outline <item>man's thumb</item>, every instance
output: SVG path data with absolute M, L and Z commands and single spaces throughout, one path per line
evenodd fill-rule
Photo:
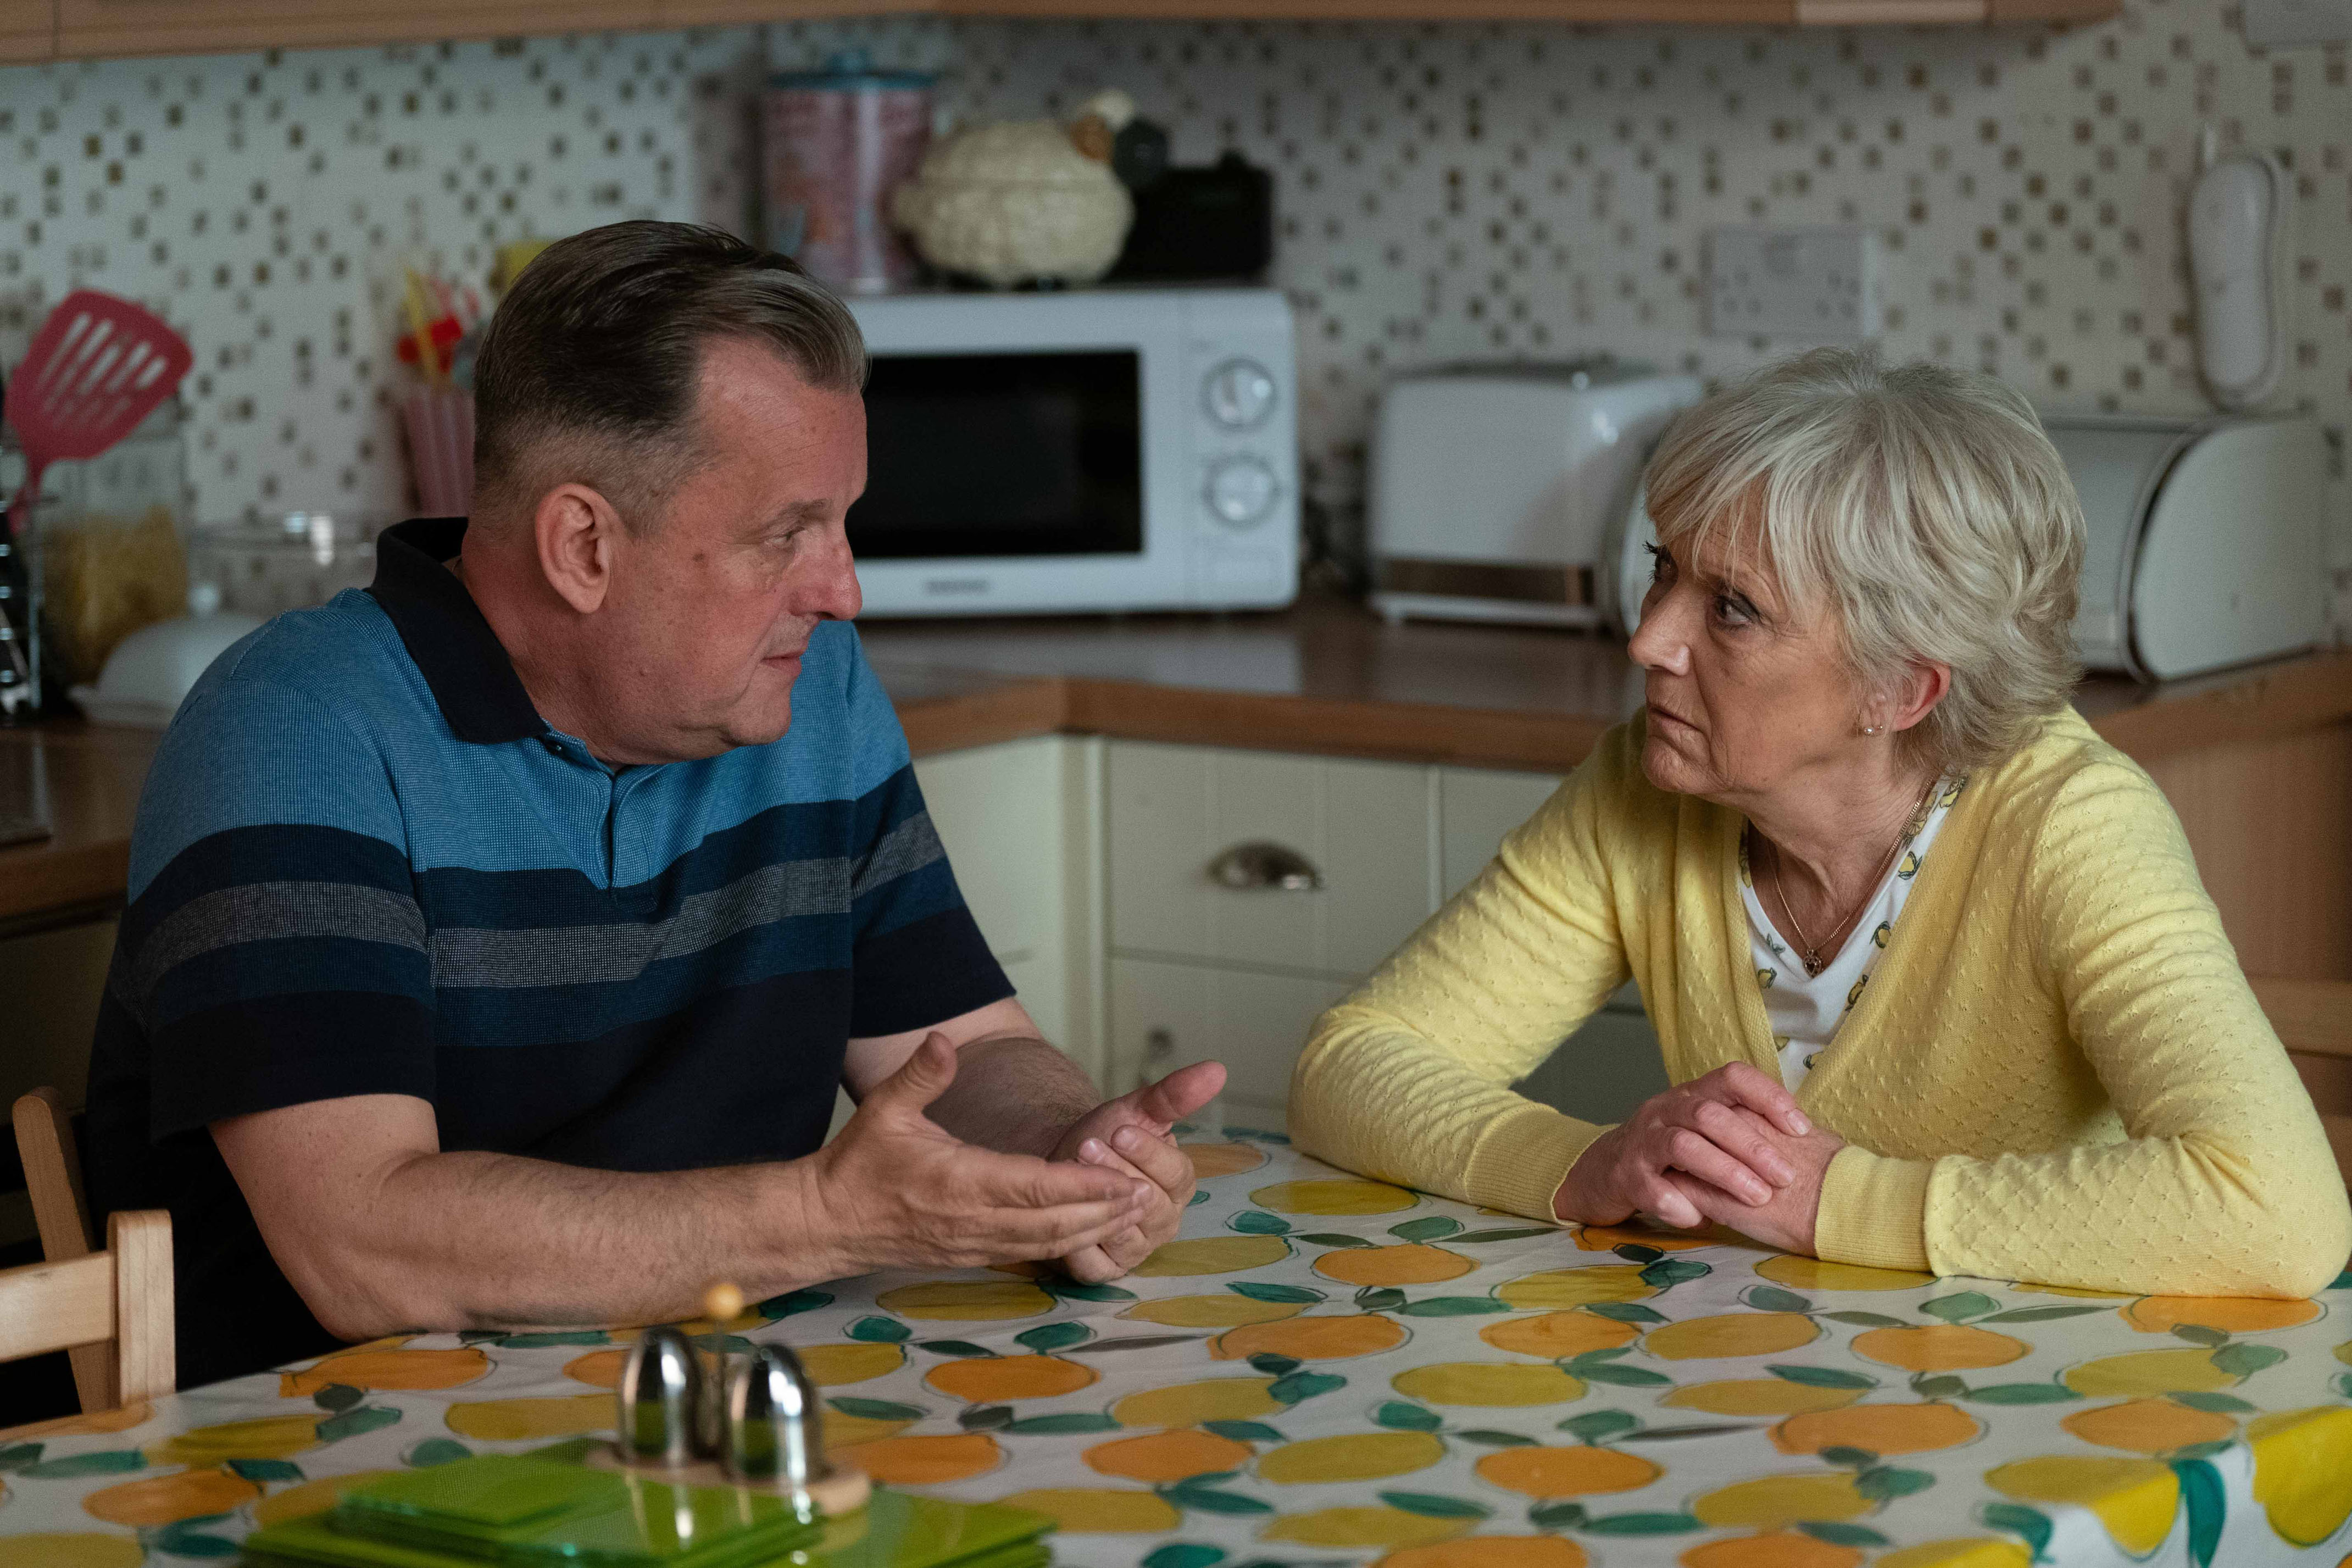
M 884 1082 L 868 1100 L 882 1098 L 896 1108 L 919 1112 L 937 1100 L 955 1079 L 958 1052 L 944 1034 L 934 1032 L 927 1036 L 898 1070 Z

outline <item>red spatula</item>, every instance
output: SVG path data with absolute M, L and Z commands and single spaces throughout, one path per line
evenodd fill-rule
M 12 713 L 38 700 L 29 656 L 31 612 L 26 577 L 16 538 L 28 527 L 46 469 L 53 461 L 94 458 L 128 435 L 174 391 L 194 360 L 190 346 L 161 319 L 132 301 L 89 289 L 69 294 L 42 323 L 7 388 L 4 418 L 18 434 L 26 462 L 26 479 L 0 524 L 0 641 L 7 650 L 0 661 L 0 710 Z
M 95 458 L 125 437 L 173 392 L 193 361 L 188 344 L 162 320 L 134 302 L 89 289 L 68 295 L 42 323 L 8 387 L 5 418 L 18 433 L 27 464 L 26 481 L 10 509 L 10 523 L 24 528 L 46 468 L 55 460 Z

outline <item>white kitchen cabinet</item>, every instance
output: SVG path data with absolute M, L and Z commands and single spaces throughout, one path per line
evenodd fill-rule
M 1115 956 L 1110 961 L 1112 1058 L 1135 1066 L 1122 1089 L 1197 1061 L 1214 1058 L 1224 1063 L 1229 1075 L 1219 1108 L 1224 1123 L 1283 1131 L 1291 1069 L 1314 1018 L 1348 992 L 1346 982 L 1308 976 L 1276 974 L 1207 964 Z
M 1614 1122 L 1668 1085 L 1654 1036 L 1635 987 L 1628 984 L 1599 1012 L 1516 1087 L 1521 1093 L 1589 1121 Z M 1446 766 L 1439 769 L 1441 882 L 1447 899 L 1475 878 L 1491 860 L 1505 835 L 1535 815 L 1562 782 L 1552 774 Z
M 1098 1082 L 1103 1081 L 1100 809 L 1102 742 L 1087 738 L 1049 735 L 941 753 L 917 761 L 917 778 L 965 899 L 987 942 L 1045 1037 L 1070 1053 Z
M 1107 856 L 1110 870 L 1109 942 L 1117 952 L 1354 977 L 1369 970 L 1405 938 L 1433 908 L 1435 892 L 1434 814 L 1431 771 L 1420 766 L 1139 742 L 1113 742 L 1107 763 Z M 1275 847 L 1296 857 L 1319 885 L 1295 889 L 1223 886 L 1212 870 L 1222 856 L 1255 845 Z
M 1228 1065 L 1227 1118 L 1280 1122 L 1292 1066 L 1314 1018 L 1407 938 L 1426 915 L 1485 868 L 1505 835 L 1538 811 L 1560 783 L 1556 774 L 1368 763 L 1199 747 L 1114 742 L 1107 758 L 1106 853 L 1111 996 L 1108 1060 L 1113 1083 L 1121 1088 L 1213 1056 Z M 1588 1119 L 1613 1120 L 1665 1084 L 1639 994 L 1629 986 L 1520 1085 L 1522 1091 Z M 1258 841 L 1293 849 L 1321 875 L 1320 892 L 1220 887 L 1210 866 L 1226 849 Z
M 999 963 L 1028 966 L 1051 949 L 1059 933 L 1061 817 L 1055 737 L 1045 737 L 925 757 L 916 763 L 916 773 L 936 830 L 946 847 L 961 891 Z
M 1443 898 L 1450 898 L 1483 870 L 1508 832 L 1533 816 L 1559 787 L 1560 777 L 1547 773 L 1446 766 L 1436 770 L 1440 806 L 1440 885 Z
M 939 753 L 917 760 L 913 765 L 930 817 L 950 860 L 961 891 L 992 951 L 1045 1037 L 1065 1049 L 1100 1085 L 1106 1084 L 1100 845 L 1102 742 L 1093 738 L 1048 735 Z M 837 1132 L 855 1110 L 845 1091 L 838 1093 L 828 1137 Z
M 1238 1125 L 1283 1126 L 1290 1072 L 1312 1023 L 1490 860 L 1502 837 L 1543 805 L 1559 781 L 1548 773 L 1359 761 L 1220 748 L 1049 736 L 934 755 L 916 763 L 932 816 L 977 921 L 1039 1026 L 1113 1094 L 1199 1059 L 1222 1059 L 1230 1072 L 1222 1113 Z M 1524 1093 L 1590 1119 L 1612 1121 L 1665 1085 L 1648 1022 L 1631 986 L 1518 1086 Z M 1268 843 L 1293 852 L 1320 877 L 1319 890 L 1223 887 L 1210 867 L 1228 848 Z
M 1519 1093 L 1587 1121 L 1606 1123 L 1620 1122 L 1643 1101 L 1670 1087 L 1655 1036 L 1635 987 L 1628 984 L 1515 1087 Z

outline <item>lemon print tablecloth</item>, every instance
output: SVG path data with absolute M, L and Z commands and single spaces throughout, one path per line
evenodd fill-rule
M 1549 1229 L 1331 1171 L 1264 1133 L 1192 1129 L 1186 1142 L 1203 1184 L 1181 1237 L 1117 1286 L 1085 1287 L 1031 1269 L 868 1277 L 782 1296 L 702 1334 L 791 1342 L 827 1393 L 829 1444 L 892 1486 L 960 1499 L 1013 1501 L 1055 1516 L 1060 1563 L 1141 1568 L 1561 1568 L 1670 1563 L 1703 1568 L 2023 1568 L 2029 1564 L 2352 1564 L 2352 1275 L 2314 1301 L 2109 1297 L 1847 1267 L 1654 1233 Z M 228 1558 L 254 1526 L 325 1506 L 355 1478 L 605 1430 L 627 1330 L 393 1339 L 0 1446 L 0 1568 L 113 1568 Z

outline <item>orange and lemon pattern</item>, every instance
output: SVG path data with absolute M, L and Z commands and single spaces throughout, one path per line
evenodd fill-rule
M 2314 1300 L 2133 1298 L 1853 1267 L 1631 1226 L 1559 1230 L 1329 1170 L 1265 1133 L 1198 1129 L 1185 1142 L 1202 1186 L 1181 1237 L 1116 1284 L 1082 1286 L 1041 1267 L 866 1278 L 776 1296 L 732 1321 L 684 1325 L 713 1352 L 763 1339 L 791 1343 L 825 1397 L 828 1447 L 892 1487 L 1034 1508 L 1059 1522 L 1059 1562 L 1108 1568 L 2080 1568 L 2352 1565 L 2352 1275 Z M 139 1408 L 0 1441 L 0 1563 L 128 1568 L 229 1557 L 248 1530 L 322 1509 L 365 1478 L 486 1451 L 522 1451 L 604 1434 L 632 1327 L 396 1337 Z

